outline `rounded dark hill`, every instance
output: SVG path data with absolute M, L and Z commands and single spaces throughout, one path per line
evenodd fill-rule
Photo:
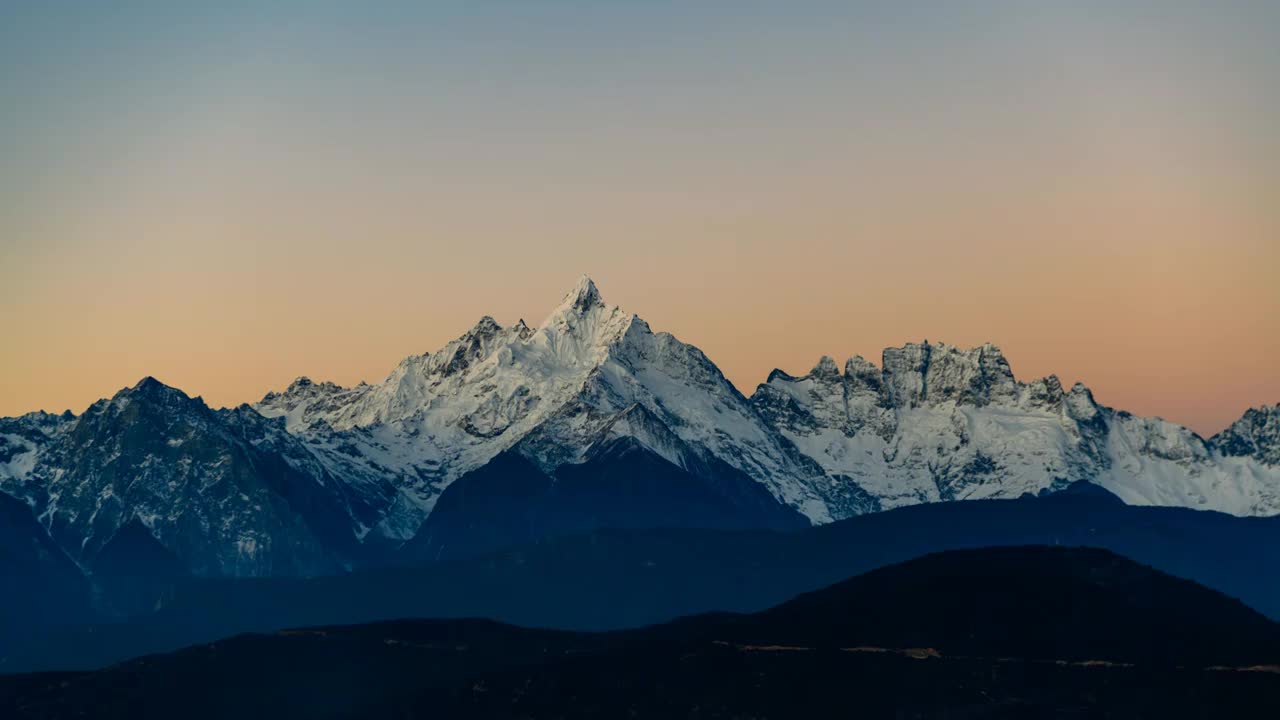
M 299 717 L 636 718 L 707 717 L 742 718 L 883 717 L 892 718 L 1271 717 L 1280 694 L 1280 677 L 1253 666 L 1277 657 L 1276 625 L 1222 595 L 1099 550 L 1026 546 L 938 554 L 872 572 L 753 615 L 705 615 L 649 628 L 609 633 L 580 633 L 522 628 L 481 620 L 407 620 L 358 625 L 326 626 L 241 636 L 126 662 L 92 672 L 0 676 L 0 717 L 257 718 Z
M 933 648 L 943 655 L 1078 662 L 1097 661 L 1185 666 L 1280 664 L 1280 626 L 1240 602 L 1190 581 L 1176 578 L 1100 549 L 1033 546 L 943 552 L 873 571 L 822 590 L 802 595 L 773 609 L 732 621 L 725 629 L 737 641 L 761 645 L 829 647 Z

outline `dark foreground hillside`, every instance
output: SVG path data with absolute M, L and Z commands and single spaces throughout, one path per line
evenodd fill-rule
M 29 614 L 16 633 L 0 634 L 0 671 L 91 669 L 148 653 L 165 652 L 246 632 L 270 632 L 287 627 L 354 624 L 409 617 L 483 617 L 523 626 L 597 631 L 649 625 L 708 611 L 755 612 L 869 570 L 944 550 L 1031 544 L 1099 547 L 1231 595 L 1273 618 L 1280 617 L 1280 556 L 1272 551 L 1280 541 L 1280 518 L 1247 518 L 1181 509 L 1126 506 L 1096 486 L 1082 485 L 1070 491 L 1041 498 L 956 502 L 909 507 L 863 516 L 795 533 L 687 529 L 607 530 L 556 539 L 475 559 L 312 579 L 210 580 L 178 579 L 173 589 L 155 597 L 158 612 L 123 620 L 85 620 L 83 614 L 63 613 L 60 627 L 39 626 Z M 164 578 L 146 578 L 142 584 L 134 571 L 121 583 L 131 588 L 151 587 Z M 118 607 L 143 605 L 134 597 L 112 602 Z
M 1280 625 L 1218 593 L 1099 550 L 1025 547 L 943 553 L 873 572 L 753 615 L 711 614 L 635 631 L 588 633 L 533 630 L 476 620 L 405 621 L 248 635 L 86 673 L 53 673 L 0 678 L 0 718 L 480 717 L 511 718 L 639 717 L 643 718 L 984 717 L 1272 717 L 1280 697 Z

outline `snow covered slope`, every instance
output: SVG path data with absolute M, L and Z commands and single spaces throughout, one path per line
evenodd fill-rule
M 75 417 L 69 412 L 59 415 L 38 411 L 16 417 L 0 418 L 0 486 L 16 484 L 29 476 L 42 452 L 70 425 Z
M 309 575 L 336 571 L 358 560 L 368 528 L 389 515 L 400 492 L 393 485 L 357 475 L 333 477 L 298 439 L 286 432 L 283 423 L 265 418 L 246 406 L 227 410 L 212 410 L 201 401 L 148 377 L 141 382 L 91 406 L 82 416 L 24 416 L 21 423 L 5 422 L 7 447 L 19 450 L 7 461 L 7 477 L 0 479 L 0 488 L 26 501 L 55 541 L 83 568 L 91 567 L 102 548 L 128 523 L 140 523 L 162 546 L 179 558 L 188 572 L 199 575 Z
M 682 467 L 719 459 L 765 484 L 777 498 L 819 522 L 866 508 L 864 499 L 850 496 L 767 425 L 746 399 L 699 350 L 665 333 L 654 333 L 644 321 L 604 302 L 592 280 L 583 276 L 539 327 L 533 330 L 522 322 L 504 328 L 488 317 L 438 352 L 406 358 L 382 384 L 346 389 L 299 380 L 283 393 L 267 395 L 255 408 L 266 417 L 285 417 L 288 429 L 302 437 L 330 463 L 353 462 L 376 468 L 405 488 L 426 515 L 445 486 L 513 446 L 546 470 L 581 460 L 591 445 L 606 436 L 626 435 Z
M 511 448 L 551 473 L 562 464 L 580 462 L 593 444 L 625 435 L 684 469 L 722 461 L 764 484 L 775 497 L 817 522 L 910 503 L 981 497 L 1010 497 L 1062 487 L 1079 479 L 1099 482 L 1130 502 L 1218 509 L 1238 514 L 1280 513 L 1280 476 L 1277 472 L 1275 425 L 1256 413 L 1234 426 L 1232 440 L 1205 441 L 1181 426 L 1100 407 L 1082 384 L 1065 390 L 1054 376 L 1027 383 L 1017 381 L 1000 350 L 991 344 L 969 350 L 925 343 L 886 349 L 881 367 L 854 357 L 842 369 L 827 357 L 802 379 L 775 371 L 748 402 L 701 351 L 606 303 L 590 279 L 583 277 L 538 328 L 501 326 L 489 317 L 436 353 L 406 358 L 382 384 L 346 389 L 301 379 L 282 394 L 271 394 L 255 407 L 266 416 L 279 416 L 339 473 L 359 465 L 404 487 L 425 517 L 446 485 Z
M 1058 489 L 1078 480 L 1093 480 L 1131 504 L 1169 505 L 1218 510 L 1239 515 L 1270 515 L 1280 512 L 1280 468 L 1276 461 L 1276 410 L 1255 410 L 1210 442 L 1183 427 L 1155 418 L 1143 418 L 1098 405 L 1083 384 L 1065 391 L 1054 375 L 1025 384 L 1016 380 L 1000 350 L 991 344 L 968 350 L 927 342 L 885 349 L 880 369 L 859 356 L 846 361 L 843 372 L 824 356 L 809 374 L 798 378 L 776 370 L 753 394 L 752 403 L 772 425 L 833 477 L 857 485 L 879 500 L 880 508 L 953 499 L 1009 497 Z
M 747 399 L 700 350 L 605 302 L 594 284 L 583 276 L 539 327 L 501 325 L 488 316 L 439 351 L 405 358 L 382 383 L 348 388 L 302 379 L 252 405 L 218 411 L 150 378 L 95 405 L 82 416 L 37 414 L 0 419 L 0 489 L 23 499 L 69 556 L 85 568 L 119 530 L 135 520 L 193 573 L 215 575 L 311 574 L 356 565 L 414 537 L 449 484 L 504 455 L 528 459 L 545 478 L 627 478 L 614 464 L 593 474 L 564 469 L 598 459 L 643 458 L 673 478 L 690 476 L 704 487 L 727 488 L 745 477 L 763 486 L 769 496 L 815 523 L 912 503 L 1054 491 L 1080 479 L 1098 483 L 1128 502 L 1220 510 L 1239 515 L 1280 514 L 1280 406 L 1257 409 L 1209 441 L 1178 425 L 1100 406 L 1082 384 L 1065 390 L 1055 376 L 1020 383 L 995 345 L 967 349 L 925 343 L 885 349 L 880 367 L 857 356 L 841 366 L 825 357 L 803 378 L 776 371 Z M 657 508 L 663 500 L 660 493 L 645 497 Z

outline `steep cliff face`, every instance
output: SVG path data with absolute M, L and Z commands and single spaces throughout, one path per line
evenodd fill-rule
M 594 284 L 584 276 L 537 328 L 482 318 L 472 329 L 436 352 L 407 357 L 380 383 L 346 388 L 303 378 L 252 406 L 216 410 L 150 378 L 94 405 L 81 417 L 40 413 L 0 420 L 0 488 L 25 500 L 54 540 L 84 569 L 126 525 L 133 523 L 197 575 L 303 575 L 330 572 L 386 557 L 417 534 L 451 484 L 505 455 L 519 456 L 554 486 L 585 477 L 598 478 L 578 488 L 601 502 L 583 513 L 640 522 L 611 503 L 629 496 L 655 507 L 712 492 L 704 514 L 673 512 L 684 526 L 770 526 L 793 512 L 815 524 L 908 504 L 1041 493 L 1082 481 L 1096 482 L 1129 503 L 1213 509 L 1240 515 L 1280 514 L 1280 406 L 1254 410 L 1207 442 L 1182 426 L 1100 406 L 1083 384 L 1064 389 L 1056 377 L 1020 382 L 997 346 L 964 349 L 926 342 L 885 349 L 879 366 L 857 356 L 840 365 L 826 356 L 801 378 L 775 370 L 750 398 L 744 397 L 700 350 L 607 303 Z M 647 487 L 624 473 L 583 471 L 602 460 L 647 467 L 657 479 Z M 562 488 L 539 500 L 578 498 Z M 548 527 L 584 525 L 577 520 Z
M 30 476 L 40 455 L 74 422 L 75 416 L 68 411 L 60 415 L 38 411 L 15 417 L 0 418 L 0 486 L 14 487 L 25 483 Z
M 774 497 L 817 523 L 908 503 L 984 497 L 1007 497 L 1052 490 L 1080 480 L 1098 481 L 1129 502 L 1211 508 L 1239 514 L 1280 513 L 1280 478 L 1275 470 L 1275 420 L 1258 410 L 1221 437 L 1207 442 L 1182 427 L 1101 407 L 1083 384 L 1065 390 L 1055 376 L 1020 383 L 999 348 L 990 344 L 970 349 L 926 342 L 885 349 L 880 366 L 857 356 L 840 365 L 825 357 L 803 378 L 777 371 L 747 400 L 702 352 L 605 302 L 591 280 L 583 278 L 538 328 L 501 326 L 488 317 L 437 353 L 408 358 L 380 385 L 345 389 L 302 381 L 280 395 L 269 395 L 256 409 L 283 418 L 323 456 L 341 448 L 329 465 L 346 473 L 359 466 L 407 489 L 423 517 L 449 483 L 508 449 L 524 454 L 546 473 L 581 460 L 602 437 L 625 435 L 682 468 L 704 468 L 708 462 L 724 462 L 764 485 Z
M 967 350 L 928 342 L 884 350 L 881 369 L 858 356 L 847 361 L 842 374 L 830 358 L 823 358 L 808 375 L 796 378 L 776 370 L 751 398 L 756 408 L 783 435 L 822 466 L 827 473 L 865 489 L 884 508 L 921 502 L 988 497 L 1010 497 L 1058 489 L 1078 480 L 1096 481 L 1129 503 L 1188 506 L 1248 515 L 1280 513 L 1280 474 L 1264 462 L 1265 453 L 1275 445 L 1265 411 L 1253 411 L 1222 436 L 1208 442 L 1183 427 L 1159 419 L 1138 417 L 1098 405 L 1087 388 L 1079 384 L 1066 391 L 1054 375 L 1025 384 L 1016 380 L 999 349 L 989 344 Z
M 702 467 L 713 461 L 726 463 L 766 486 L 775 498 L 819 522 L 870 507 L 866 500 L 830 483 L 820 468 L 780 437 L 702 352 L 666 333 L 654 333 L 645 321 L 605 302 L 594 284 L 584 276 L 536 330 L 522 323 L 503 328 L 488 317 L 437 353 L 406 358 L 383 383 L 348 390 L 301 380 L 284 393 L 269 395 L 255 407 L 265 416 L 284 417 L 289 428 L 323 456 L 345 455 L 327 464 L 356 463 L 405 487 L 424 518 L 447 485 L 512 447 L 549 473 L 565 463 L 579 463 L 604 434 L 627 435 L 680 465 Z
M 90 567 L 103 547 L 126 525 L 135 521 L 181 561 L 189 572 L 199 575 L 303 575 L 332 572 L 357 560 L 364 524 L 374 521 L 397 494 L 395 488 L 333 477 L 279 422 L 268 420 L 247 407 L 220 411 L 148 377 L 136 385 L 93 405 L 80 417 L 65 422 L 34 454 L 29 471 L 8 486 L 33 506 L 42 525 L 81 567 Z
M 1211 444 L 1224 455 L 1231 457 L 1249 458 L 1268 467 L 1280 466 L 1280 404 L 1248 409 L 1242 418 L 1211 439 Z

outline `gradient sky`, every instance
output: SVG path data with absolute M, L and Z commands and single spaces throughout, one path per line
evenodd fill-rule
M 878 358 L 882 347 L 920 340 L 1000 344 L 1021 379 L 1053 373 L 1090 384 L 1101 402 L 1216 432 L 1247 408 L 1280 399 L 1280 2 L 735 2 L 538 0 L 393 3 L 80 3 L 0 2 L 0 414 L 84 407 L 149 373 L 219 405 L 251 401 L 303 374 L 344 383 L 380 380 L 404 355 L 435 349 L 485 315 L 538 322 L 581 272 L 593 276 L 607 298 L 703 349 L 747 393 L 775 367 L 802 374 L 823 354 Z

